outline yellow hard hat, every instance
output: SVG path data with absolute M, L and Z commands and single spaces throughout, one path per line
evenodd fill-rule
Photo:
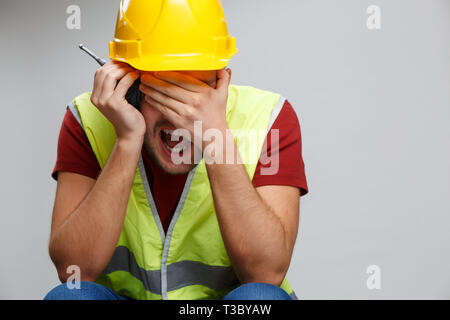
M 113 60 L 125 62 L 139 70 L 148 71 L 187 70 L 216 70 L 224 68 L 232 57 L 237 51 L 234 37 L 229 35 L 221 0 L 121 0 L 114 39 L 109 43 L 110 52 L 109 57 Z

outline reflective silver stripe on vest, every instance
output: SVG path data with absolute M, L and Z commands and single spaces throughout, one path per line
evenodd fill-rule
M 232 267 L 214 266 L 207 265 L 196 261 L 180 261 L 167 266 L 168 291 L 174 290 L 191 285 L 200 284 L 209 288 L 217 291 L 231 287 L 239 284 L 239 281 L 236 276 Z
M 152 212 L 154 220 L 158 228 L 163 247 L 161 263 L 161 279 L 160 277 L 161 285 L 161 293 L 163 301 L 168 299 L 167 292 L 173 290 L 170 284 L 179 285 L 180 282 L 176 276 L 174 279 L 169 279 L 169 270 L 167 264 L 169 249 L 174 227 L 181 213 L 196 170 L 198 166 L 195 166 L 189 173 L 180 198 L 173 216 L 168 229 L 167 235 L 165 235 L 159 216 L 149 185 L 142 157 L 140 157 L 138 164 L 141 178 L 148 202 Z M 195 281 L 188 277 L 187 277 L 187 281 Z M 175 273 L 170 273 L 171 278 Z M 174 263 L 175 267 L 171 267 L 176 269 L 176 263 Z M 202 284 L 202 282 L 197 282 L 197 284 Z
M 187 197 L 195 172 L 198 166 L 196 166 L 190 170 L 181 195 L 174 214 L 169 225 L 168 231 L 165 240 L 164 238 L 161 266 L 161 281 L 162 297 L 164 300 L 168 300 L 167 292 L 171 290 L 168 283 L 171 279 L 169 281 L 168 272 L 168 268 L 167 263 L 170 246 L 173 230 L 178 219 L 184 206 L 185 201 Z
M 138 279 L 143 283 L 145 289 L 153 293 L 157 294 L 161 294 L 160 277 L 160 270 L 156 270 L 152 271 L 143 269 L 138 265 L 133 253 L 129 251 L 128 247 L 120 246 L 116 247 L 115 251 L 111 259 L 103 273 L 108 274 L 117 271 L 124 271 L 128 272 Z
M 140 156 L 140 158 L 138 162 L 138 166 L 140 174 L 141 180 L 143 183 L 143 185 L 145 192 L 154 220 L 157 225 L 159 231 L 162 244 L 164 244 L 165 234 L 159 215 L 156 208 L 156 204 L 155 203 L 151 192 L 144 165 L 142 156 Z
M 211 266 L 195 261 L 181 261 L 166 266 L 167 272 L 167 292 L 191 285 L 202 285 L 214 290 L 220 290 L 230 288 L 240 283 L 231 267 Z M 132 252 L 125 246 L 119 246 L 116 249 L 107 267 L 102 273 L 107 274 L 117 271 L 124 271 L 128 272 L 143 283 L 145 289 L 155 294 L 162 294 L 161 289 L 161 270 L 146 270 L 139 267 Z
M 286 98 L 282 96 L 280 96 L 278 101 L 272 112 L 270 122 L 267 128 L 267 133 L 269 133 L 269 131 L 272 127 L 274 123 L 282 109 L 286 100 Z
M 72 103 L 67 106 L 70 111 L 82 128 L 83 128 L 82 121 L 81 122 L 81 117 L 78 110 L 74 105 L 73 103 Z
M 295 300 L 299 300 L 295 293 L 295 291 L 291 291 L 293 292 L 290 294 L 289 294 L 292 299 Z

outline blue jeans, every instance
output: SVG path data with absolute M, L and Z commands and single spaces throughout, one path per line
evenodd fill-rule
M 263 283 L 248 283 L 238 287 L 227 294 L 222 300 L 292 300 L 291 296 L 285 291 L 279 287 L 271 284 Z
M 119 295 L 107 287 L 91 282 L 82 281 L 80 289 L 69 289 L 65 283 L 58 286 L 53 289 L 45 296 L 44 300 L 129 300 L 130 298 Z M 263 283 L 248 283 L 238 287 L 227 294 L 223 299 L 226 300 L 291 300 L 292 298 L 282 289 L 274 285 Z

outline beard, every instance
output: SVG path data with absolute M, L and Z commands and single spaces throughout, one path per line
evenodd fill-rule
M 157 151 L 156 153 L 156 148 L 160 148 L 158 139 L 160 137 L 155 137 L 152 139 L 146 136 L 143 144 L 144 150 L 153 162 L 166 173 L 172 175 L 181 175 L 186 174 L 197 166 L 191 159 L 191 164 L 183 164 L 177 165 L 172 163 L 168 163 L 164 160 L 159 157 Z

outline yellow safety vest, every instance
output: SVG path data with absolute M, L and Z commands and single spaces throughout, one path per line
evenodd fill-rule
M 98 279 L 97 283 L 107 286 L 119 294 L 136 299 L 220 299 L 240 284 L 232 268 L 231 263 L 224 245 L 214 207 L 212 194 L 205 166 L 204 159 L 190 171 L 166 235 L 163 229 L 147 179 L 142 157 L 139 161 L 129 199 L 123 226 L 115 251 L 108 265 Z M 243 163 L 251 180 L 253 177 L 266 135 L 284 104 L 285 99 L 278 94 L 246 86 L 230 85 L 226 113 L 226 119 L 231 131 L 252 129 L 259 134 L 252 137 L 251 143 L 245 143 L 245 137 L 235 138 Z M 115 130 L 111 124 L 90 101 L 90 93 L 84 93 L 73 100 L 73 104 L 69 107 L 82 126 L 101 168 L 105 166 L 116 140 Z M 285 278 L 280 287 L 294 298 L 295 294 Z

